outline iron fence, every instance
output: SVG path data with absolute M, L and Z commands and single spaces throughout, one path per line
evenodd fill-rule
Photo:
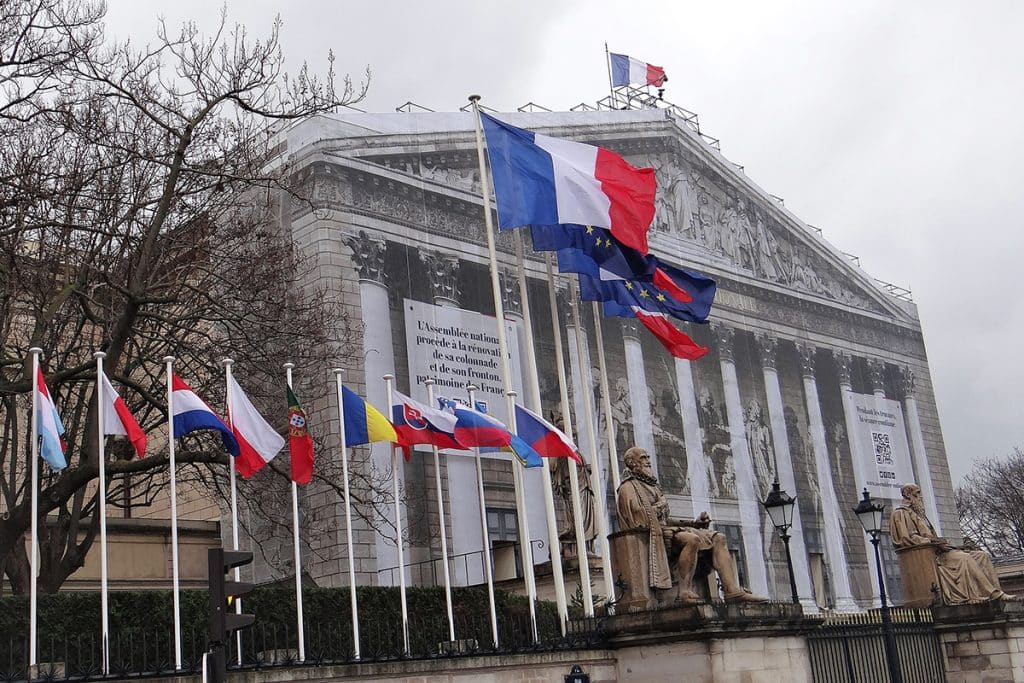
M 873 611 L 862 613 L 829 615 L 822 625 L 808 634 L 807 640 L 813 679 L 817 683 L 887 683 L 891 682 L 886 661 L 884 636 L 880 613 Z M 932 683 L 945 680 L 945 660 L 940 639 L 935 631 L 929 609 L 893 609 L 891 612 L 900 668 L 904 683 Z

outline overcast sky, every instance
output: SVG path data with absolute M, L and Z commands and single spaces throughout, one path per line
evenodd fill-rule
M 507 111 L 531 101 L 558 111 L 608 94 L 604 46 L 664 67 L 670 79 L 665 98 L 700 115 L 702 130 L 720 139 L 723 153 L 806 222 L 821 227 L 831 244 L 860 257 L 862 266 L 875 277 L 912 289 L 921 317 L 954 482 L 969 470 L 972 459 L 1004 455 L 1024 442 L 1024 416 L 1019 397 L 1024 378 L 1021 348 L 1024 318 L 1018 269 L 1024 256 L 1023 87 L 1022 83 L 1024 2 L 865 1 L 748 2 L 462 1 L 232 0 L 228 17 L 246 24 L 253 36 L 265 33 L 276 13 L 283 19 L 282 44 L 291 71 L 304 60 L 321 69 L 331 48 L 337 56 L 337 70 L 359 76 L 368 64 L 374 73 L 370 95 L 359 108 L 387 112 L 410 100 L 435 110 L 457 110 L 471 93 L 480 93 L 488 106 Z M 220 8 L 215 0 L 109 0 L 108 32 L 143 43 L 152 38 L 158 14 L 174 25 L 189 17 L 204 27 L 216 24 Z

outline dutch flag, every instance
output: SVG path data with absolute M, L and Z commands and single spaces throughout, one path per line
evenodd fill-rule
M 172 438 L 180 438 L 194 431 L 201 430 L 214 430 L 220 432 L 222 441 L 227 451 L 233 456 L 238 456 L 240 452 L 239 444 L 231 430 L 202 399 L 197 396 L 190 386 L 178 377 L 175 372 L 172 376 L 171 410 L 172 414 Z

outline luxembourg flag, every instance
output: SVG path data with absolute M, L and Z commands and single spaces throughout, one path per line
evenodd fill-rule
M 104 420 L 103 435 L 126 436 L 133 447 L 138 457 L 144 457 L 148 438 L 104 373 L 101 377 L 101 383 L 102 399 L 104 408 L 103 413 Z
M 228 376 L 230 396 L 229 419 L 232 432 L 238 443 L 239 451 L 235 460 L 235 468 L 244 478 L 248 478 L 268 464 L 285 445 L 285 439 L 262 417 L 233 376 Z
M 649 64 L 623 54 L 610 53 L 613 88 L 632 84 L 649 85 L 660 87 L 668 80 L 663 68 Z
M 579 224 L 609 229 L 620 242 L 644 254 L 648 253 L 647 232 L 655 214 L 656 183 L 654 169 L 636 169 L 614 152 L 591 145 L 555 138 L 514 127 L 486 114 L 481 113 L 491 167 L 500 229 L 533 225 Z
M 224 423 L 204 401 L 197 396 L 190 386 L 174 373 L 172 377 L 172 438 L 180 438 L 194 431 L 201 430 L 214 430 L 220 432 L 222 441 L 226 450 L 233 456 L 238 456 L 240 451 L 239 443 L 229 427 Z
M 566 434 L 537 414 L 519 405 L 516 405 L 516 427 L 518 436 L 543 457 L 553 458 L 560 457 L 571 458 L 581 465 L 583 464 L 576 445 Z
M 64 432 L 64 427 L 45 383 L 41 369 L 37 369 L 36 385 L 36 415 L 38 435 L 41 441 L 40 454 L 53 470 L 57 471 L 64 470 L 67 466 L 62 439 Z

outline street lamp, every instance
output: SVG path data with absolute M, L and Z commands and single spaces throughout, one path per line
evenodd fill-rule
M 780 488 L 780 484 L 776 475 L 771 489 L 762 504 L 767 512 L 784 545 L 793 603 L 798 605 L 799 599 L 795 581 L 792 561 L 789 544 L 790 537 L 788 531 L 792 525 L 796 499 Z
M 865 532 L 869 534 L 873 546 L 880 594 L 882 622 L 886 656 L 890 679 L 894 683 L 903 683 L 902 675 L 891 617 L 886 595 L 879 549 L 879 538 L 881 533 L 884 504 L 873 500 L 865 486 L 862 498 L 853 510 L 864 528 Z

